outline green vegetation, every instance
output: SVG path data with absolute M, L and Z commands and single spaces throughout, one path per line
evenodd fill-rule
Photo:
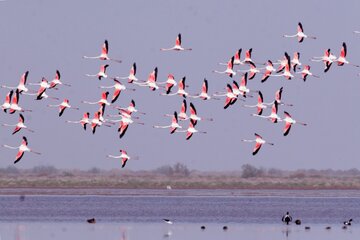
M 27 188 L 113 188 L 136 189 L 142 188 L 147 189 L 164 189 L 169 184 L 172 188 L 185 189 L 267 189 L 360 189 L 360 171 L 356 169 L 344 170 L 315 170 L 311 169 L 307 170 L 286 171 L 277 169 L 271 169 L 257 168 L 248 164 L 242 166 L 241 171 L 225 172 L 205 172 L 190 170 L 183 164 L 178 163 L 173 166 L 163 166 L 154 170 L 148 171 L 132 171 L 127 169 L 102 170 L 97 168 L 93 168 L 87 171 L 77 170 L 65 170 L 57 169 L 51 166 L 41 166 L 30 169 L 19 169 L 12 166 L 6 168 L 0 169 L 0 189 Z

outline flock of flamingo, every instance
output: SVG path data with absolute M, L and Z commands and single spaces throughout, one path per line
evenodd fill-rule
M 298 121 L 291 116 L 288 111 L 283 111 L 283 118 L 278 114 L 279 107 L 289 107 L 293 105 L 282 101 L 283 87 L 276 91 L 274 100 L 270 102 L 264 102 L 262 91 L 249 89 L 247 85 L 248 81 L 253 79 L 260 74 L 262 83 L 273 77 L 282 77 L 286 80 L 297 78 L 306 81 L 308 77 L 321 77 L 312 73 L 310 65 L 303 65 L 300 61 L 300 52 L 295 52 L 292 59 L 286 51 L 282 59 L 275 61 L 269 60 L 265 63 L 257 63 L 252 60 L 252 48 L 246 51 L 244 59 L 241 58 L 242 49 L 241 48 L 225 63 L 219 63 L 218 66 L 226 66 L 226 70 L 213 70 L 214 73 L 227 75 L 231 81 L 224 86 L 225 91 L 219 91 L 209 94 L 209 82 L 204 78 L 200 93 L 190 95 L 186 90 L 187 86 L 185 76 L 177 82 L 172 74 L 168 74 L 167 80 L 163 82 L 157 82 L 158 70 L 157 66 L 151 71 L 146 81 L 137 79 L 137 64 L 133 63 L 127 76 L 117 77 L 108 76 L 106 72 L 109 64 L 102 64 L 98 72 L 88 73 L 87 77 L 94 77 L 101 81 L 105 79 L 111 79 L 114 85 L 98 87 L 104 89 L 99 100 L 95 101 L 82 100 L 83 104 L 99 105 L 99 110 L 91 114 L 85 111 L 79 120 L 66 120 L 67 123 L 80 124 L 83 129 L 87 131 L 87 126 L 91 127 L 92 134 L 96 134 L 96 129 L 102 126 L 111 127 L 118 124 L 117 132 L 122 139 L 131 124 L 145 125 L 136 114 L 146 115 L 138 110 L 133 99 L 127 107 L 114 106 L 123 91 L 134 91 L 145 86 L 152 91 L 160 90 L 162 96 L 176 96 L 183 99 L 180 110 L 163 116 L 168 117 L 169 125 L 153 125 L 157 129 L 169 129 L 170 134 L 177 134 L 186 133 L 185 139 L 190 140 L 194 134 L 206 134 L 206 131 L 201 131 L 195 128 L 200 121 L 213 121 L 213 118 L 200 117 L 193 101 L 189 103 L 189 113 L 187 113 L 188 104 L 187 99 L 197 99 L 207 101 L 224 99 L 224 109 L 228 109 L 238 101 L 244 101 L 257 95 L 257 104 L 242 104 L 246 108 L 255 108 L 256 112 L 252 116 L 268 120 L 273 123 L 284 122 L 283 136 L 287 136 L 292 126 L 296 124 L 306 126 L 307 124 Z M 20 97 L 34 96 L 37 101 L 49 98 L 61 102 L 58 104 L 46 106 L 58 108 L 58 115 L 62 118 L 66 109 L 79 110 L 79 107 L 72 106 L 67 98 L 61 100 L 48 94 L 49 90 L 57 90 L 63 86 L 71 87 L 71 85 L 62 82 L 60 73 L 57 69 L 54 79 L 50 81 L 43 77 L 40 83 L 27 83 L 28 71 L 22 75 L 18 86 L 0 86 L 11 90 L 6 95 L 5 100 L 1 107 L 4 112 L 10 114 L 19 113 L 19 121 L 13 124 L 3 123 L 2 127 L 14 127 L 12 134 L 16 134 L 25 130 L 31 132 L 35 131 L 26 126 L 23 112 L 31 112 L 31 110 L 22 108 L 20 104 Z M 317 62 L 323 62 L 325 73 L 329 71 L 333 63 L 342 66 L 348 64 L 356 67 L 360 66 L 349 62 L 346 58 L 347 54 L 347 46 L 345 42 L 341 46 L 340 54 L 337 58 L 329 49 L 325 49 L 324 56 L 314 57 L 310 61 Z M 83 59 L 97 59 L 106 63 L 110 61 L 121 64 L 121 60 L 109 57 L 109 44 L 106 39 L 102 46 L 101 54 L 97 56 L 84 56 Z M 27 138 L 23 135 L 21 145 L 17 147 L 1 145 L 6 148 L 18 150 L 14 163 L 19 162 L 25 152 L 40 154 L 29 147 Z M 243 142 L 254 142 L 253 155 L 257 154 L 263 144 L 274 145 L 274 143 L 268 142 L 259 134 L 255 133 L 255 139 L 242 139 Z M 282 35 L 286 38 L 296 38 L 300 44 L 306 39 L 316 39 L 316 37 L 306 35 L 300 21 L 297 27 L 297 33 L 293 35 Z M 161 48 L 160 51 L 191 51 L 191 48 L 183 48 L 181 34 L 178 34 L 174 46 L 169 48 Z M 110 158 L 121 159 L 124 168 L 130 157 L 125 150 L 121 148 L 120 155 L 106 155 Z M 115 115 L 105 114 L 106 107 L 115 109 L 119 112 Z M 38 91 L 31 90 L 26 86 L 34 86 L 39 85 Z M 271 109 L 270 115 L 262 115 L 266 109 Z M 189 121 L 187 128 L 179 122 Z M 240 74 L 240 83 L 234 79 Z M 108 100 L 111 88 L 112 90 L 111 100 Z M 127 87 L 121 80 L 127 81 Z M 242 65 L 246 69 L 239 69 Z M 260 64 L 264 67 L 256 67 Z M 133 88 L 128 87 L 131 84 Z

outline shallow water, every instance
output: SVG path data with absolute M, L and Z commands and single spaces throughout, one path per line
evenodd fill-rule
M 85 239 L 159 239 L 163 238 L 180 239 L 237 239 L 242 238 L 253 239 L 354 239 L 360 232 L 357 222 L 360 217 L 360 198 L 351 191 L 327 191 L 320 193 L 305 191 L 258 191 L 252 190 L 230 191 L 202 190 L 164 191 L 159 195 L 153 190 L 142 190 L 143 194 L 132 195 L 131 190 L 125 191 L 120 195 L 93 195 L 89 196 L 71 195 L 56 195 L 52 196 L 28 195 L 21 199 L 19 195 L 0 196 L 0 231 L 1 239 L 72 239 L 76 238 Z M 300 218 L 303 224 L 299 226 L 294 224 L 287 226 L 281 223 L 282 214 L 289 210 L 294 219 Z M 354 218 L 354 224 L 346 230 L 342 229 L 342 222 L 350 218 Z M 86 219 L 96 217 L 97 224 L 87 224 Z M 170 225 L 163 222 L 163 218 L 173 219 L 174 224 Z M 230 227 L 226 232 L 222 230 L 223 225 Z M 199 227 L 203 225 L 207 227 L 203 232 Z M 311 230 L 305 230 L 304 226 L 310 226 Z M 326 230 L 325 226 L 331 226 L 332 230 Z

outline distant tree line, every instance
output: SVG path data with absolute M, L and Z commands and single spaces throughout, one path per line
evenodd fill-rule
M 17 175 L 40 176 L 56 176 L 71 177 L 83 175 L 112 175 L 116 174 L 139 175 L 159 175 L 169 177 L 185 177 L 201 175 L 205 176 L 208 175 L 222 175 L 245 178 L 259 178 L 263 177 L 284 178 L 303 178 L 334 177 L 360 177 L 360 170 L 355 168 L 344 170 L 339 170 L 327 169 L 323 170 L 311 169 L 287 170 L 282 170 L 274 168 L 267 169 L 262 167 L 258 167 L 248 164 L 243 165 L 239 171 L 206 172 L 204 171 L 190 170 L 184 163 L 177 163 L 173 165 L 165 165 L 149 171 L 133 171 L 129 169 L 122 169 L 104 170 L 94 167 L 88 170 L 68 169 L 58 169 L 53 166 L 37 166 L 30 169 L 20 169 L 14 166 L 9 166 L 4 168 L 0 168 L 0 177 L 6 175 Z

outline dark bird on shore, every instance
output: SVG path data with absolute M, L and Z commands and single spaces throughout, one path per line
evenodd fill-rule
M 290 216 L 289 212 L 285 212 L 287 213 L 282 217 L 282 222 L 286 223 L 287 225 L 292 221 L 292 217 Z
M 295 222 L 296 225 L 301 225 L 301 220 L 300 219 L 296 219 Z
M 351 221 L 352 223 L 353 219 L 349 219 L 348 221 L 345 221 L 342 223 L 346 226 L 351 226 Z
M 229 229 L 228 228 L 227 226 L 223 226 L 223 230 L 225 231 Z
M 169 224 L 173 224 L 173 222 L 169 219 L 163 219 L 163 221 Z
M 97 223 L 96 222 L 95 218 L 90 218 L 92 219 L 87 219 L 87 222 L 91 224 Z

